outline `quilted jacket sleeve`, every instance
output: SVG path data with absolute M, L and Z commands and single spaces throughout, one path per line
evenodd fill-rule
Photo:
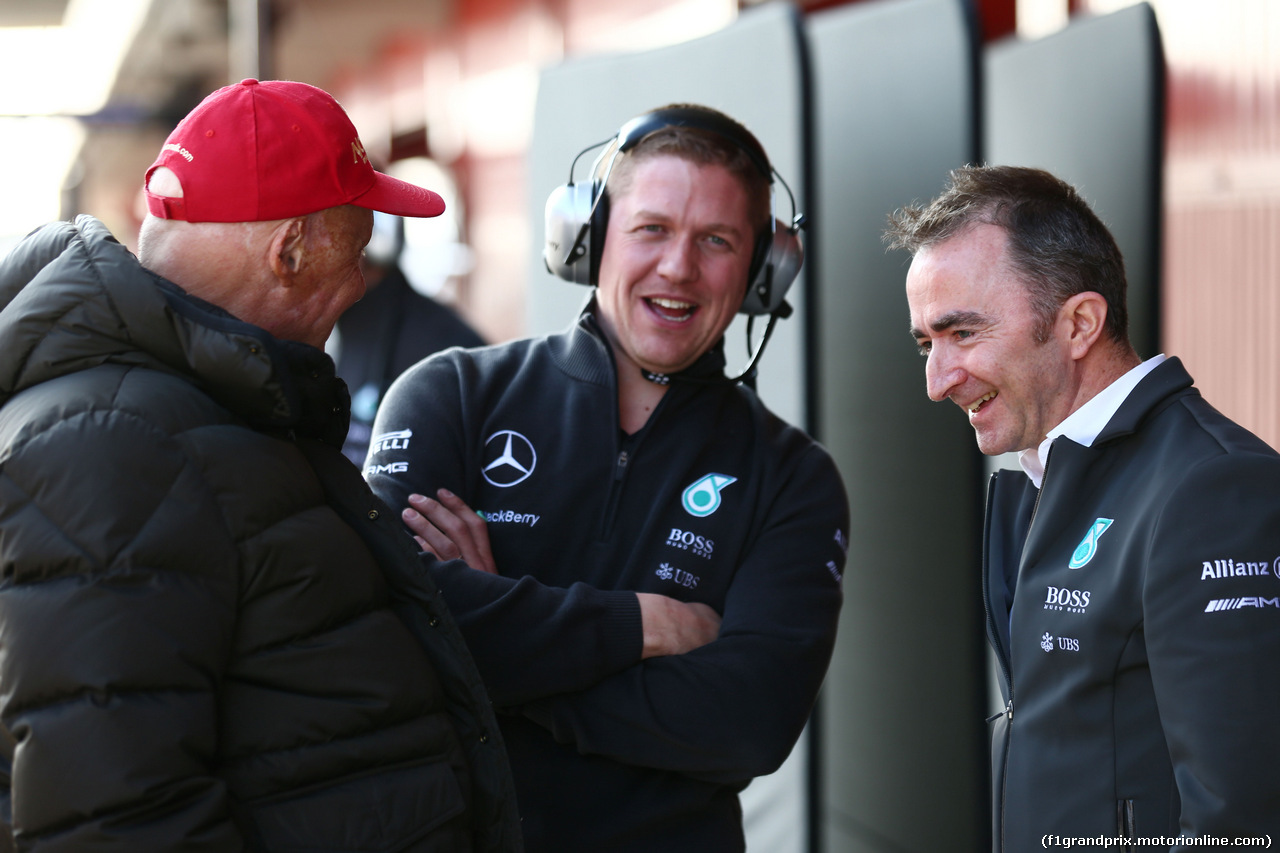
M 230 819 L 224 785 L 209 772 L 219 745 L 215 689 L 222 675 L 236 617 L 238 556 L 219 507 L 183 444 L 185 439 L 126 409 L 97 410 L 80 402 L 102 392 L 102 382 L 125 384 L 129 370 L 107 366 L 67 381 L 41 385 L 9 401 L 0 414 L 0 743 L 11 766 L 11 808 L 2 817 L 22 850 L 238 850 L 244 846 Z

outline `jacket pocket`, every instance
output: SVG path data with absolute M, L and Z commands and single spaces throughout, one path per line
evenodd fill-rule
M 241 813 L 250 824 L 249 833 L 263 849 L 285 853 L 340 853 L 344 851 L 377 851 L 381 853 L 432 848 L 428 835 L 464 812 L 465 803 L 451 767 L 442 762 L 383 769 L 322 787 L 243 804 Z M 461 840 L 452 836 L 439 847 L 443 850 L 470 849 L 465 831 Z
M 1123 844 L 1118 849 L 1126 853 L 1134 853 L 1136 846 L 1136 828 L 1134 813 L 1134 799 L 1122 799 L 1117 801 L 1117 837 L 1123 840 Z

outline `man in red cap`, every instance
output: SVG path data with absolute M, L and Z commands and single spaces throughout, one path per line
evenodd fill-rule
M 505 851 L 520 849 L 509 770 L 491 707 L 463 641 L 393 513 L 377 500 L 339 450 L 347 428 L 348 394 L 321 348 L 339 315 L 365 291 L 358 264 L 374 211 L 432 217 L 444 210 L 440 196 L 374 171 L 350 120 L 329 94 L 301 83 L 247 80 L 213 93 L 175 128 L 146 177 L 147 209 L 136 259 L 90 216 L 36 230 L 0 264 L 0 723 L 0 849 Z

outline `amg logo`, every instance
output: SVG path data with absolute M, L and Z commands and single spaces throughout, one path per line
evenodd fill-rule
M 368 466 L 363 473 L 366 478 L 379 474 L 399 474 L 408 472 L 408 463 L 403 461 L 386 464 L 376 464 Z
M 1258 608 L 1271 607 L 1280 608 L 1280 597 L 1271 598 L 1261 597 L 1243 597 L 1213 600 L 1209 602 L 1204 611 L 1205 613 L 1242 609 L 1247 607 Z
M 1242 562 L 1229 559 L 1220 559 L 1211 561 L 1202 561 L 1202 567 L 1201 580 L 1227 578 L 1225 577 L 1267 575 L 1271 574 L 1268 561 L 1254 562 Z

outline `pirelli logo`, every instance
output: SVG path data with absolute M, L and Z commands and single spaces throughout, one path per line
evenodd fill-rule
M 1258 597 L 1246 597 L 1211 600 L 1203 611 L 1207 613 L 1250 608 L 1261 608 L 1270 607 L 1280 609 L 1280 596 L 1274 598 Z

